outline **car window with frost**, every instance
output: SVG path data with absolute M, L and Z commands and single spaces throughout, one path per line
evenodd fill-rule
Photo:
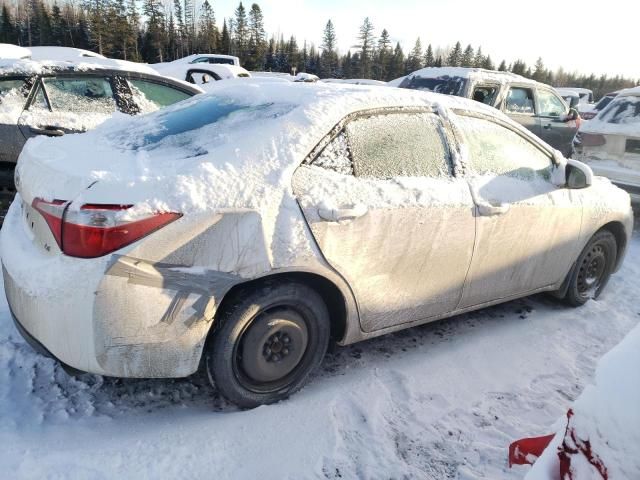
M 538 90 L 539 116 L 557 117 L 568 112 L 566 106 L 557 96 L 550 92 L 545 90 Z
M 524 114 L 534 115 L 535 111 L 533 93 L 532 89 L 514 87 L 509 89 L 505 105 L 505 109 L 507 113 Z
M 133 94 L 134 100 L 140 108 L 140 113 L 149 113 L 191 97 L 189 94 L 175 88 L 150 81 L 130 79 L 128 80 Z
M 478 118 L 466 116 L 457 116 L 456 121 L 457 128 L 463 133 L 467 153 L 466 162 L 466 171 L 471 174 L 482 175 L 504 175 L 530 181 L 535 178 L 549 179 L 552 162 L 550 157 L 525 138 L 505 127 L 493 122 Z
M 11 124 L 15 123 L 19 117 L 26 102 L 25 80 L 19 79 L 13 79 L 11 80 L 0 80 L 0 123 Z
M 337 172 L 338 173 L 346 175 L 353 175 L 353 167 L 347 139 L 344 130 L 330 142 L 316 159 L 312 163 L 313 165 Z
M 435 114 L 422 113 L 418 114 L 394 113 L 357 119 L 347 124 L 346 130 L 353 158 L 354 172 L 356 176 L 386 179 L 397 177 L 416 177 L 420 176 L 437 177 L 445 176 L 449 173 L 448 164 L 449 153 L 439 119 Z
M 110 82 L 106 78 L 96 77 L 57 77 L 55 78 L 44 78 L 43 82 L 53 111 L 61 111 L 77 113 L 95 113 L 111 115 L 116 110 L 116 106 Z

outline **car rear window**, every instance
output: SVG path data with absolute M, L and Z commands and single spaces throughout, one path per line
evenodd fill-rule
M 595 106 L 595 111 L 599 111 L 603 110 L 606 106 L 608 106 L 615 97 L 616 96 L 604 96 Z
M 414 76 L 415 77 L 408 77 L 400 84 L 400 88 L 432 91 L 436 93 L 451 95 L 462 96 L 466 85 L 467 80 L 461 77 L 449 76 L 445 76 L 434 78 L 430 78 Z
M 598 118 L 602 121 L 614 124 L 623 124 L 640 123 L 640 97 L 632 96 L 624 96 L 622 97 L 618 97 L 614 100 L 599 114 Z

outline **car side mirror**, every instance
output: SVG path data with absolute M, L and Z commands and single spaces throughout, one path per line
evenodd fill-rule
M 582 189 L 591 186 L 593 181 L 593 172 L 589 166 L 581 162 L 572 159 L 568 159 L 565 169 L 566 183 L 567 188 L 572 189 Z
M 568 122 L 577 120 L 579 117 L 579 113 L 575 108 L 571 108 L 567 114 L 561 115 L 560 119 L 564 122 Z

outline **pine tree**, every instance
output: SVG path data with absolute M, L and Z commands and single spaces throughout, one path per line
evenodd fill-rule
M 474 65 L 475 56 L 473 47 L 469 44 L 465 49 L 461 59 L 461 66 L 464 67 L 473 67 Z
M 435 60 L 433 50 L 431 44 L 429 44 L 426 51 L 425 56 L 424 63 L 426 67 L 431 67 L 435 66 Z
M 391 79 L 395 79 L 404 75 L 405 75 L 405 55 L 398 41 L 394 50 L 393 54 L 391 58 L 389 76 Z
M 461 65 L 462 57 L 462 48 L 460 42 L 457 42 L 454 48 L 449 55 L 447 59 L 447 64 L 450 66 L 457 67 Z
M 325 26 L 323 34 L 323 40 L 321 46 L 322 52 L 320 58 L 319 73 L 322 78 L 333 78 L 337 75 L 338 69 L 338 57 L 336 47 L 337 39 L 334 27 L 332 22 L 329 18 Z
M 249 15 L 249 25 L 248 58 L 246 67 L 251 70 L 264 70 L 264 59 L 267 46 L 266 43 L 266 34 L 264 28 L 264 18 L 261 10 L 258 4 L 253 3 Z
M 378 41 L 376 60 L 374 63 L 374 78 L 385 81 L 392 80 L 389 78 L 389 74 L 391 59 L 393 54 L 391 42 L 389 34 L 387 30 L 383 29 Z
M 374 27 L 367 16 L 360 28 L 359 37 L 360 56 L 359 61 L 359 74 L 361 78 L 371 78 L 372 70 L 372 65 L 373 47 L 375 39 L 374 34 Z
M 232 47 L 231 42 L 231 38 L 229 30 L 227 25 L 226 18 L 223 22 L 223 26 L 222 31 L 220 37 L 220 43 L 219 50 L 224 54 L 231 54 L 231 49 Z
M 409 55 L 407 59 L 405 73 L 408 74 L 420 69 L 423 67 L 422 61 L 423 59 L 423 54 L 420 37 L 418 37 L 412 50 Z
M 541 57 L 539 57 L 536 62 L 535 65 L 533 75 L 533 79 L 541 82 L 545 80 L 546 76 L 546 70 L 543 62 Z
M 495 70 L 495 65 L 494 65 L 490 55 L 489 55 L 485 57 L 481 65 L 480 66 L 485 69 L 490 70 Z
M 164 58 L 163 52 L 164 48 L 163 41 L 163 34 L 164 14 L 162 10 L 162 5 L 160 0 L 144 0 L 143 7 L 143 12 L 147 19 L 147 27 L 144 38 L 144 43 L 143 56 L 146 61 L 150 63 L 163 62 Z
M 474 67 L 479 68 L 483 68 L 484 63 L 486 59 L 483 55 L 481 45 L 476 52 L 473 64 Z
M 249 35 L 247 21 L 246 11 L 241 1 L 235 11 L 235 15 L 234 30 L 232 38 L 232 47 L 235 53 L 240 59 L 243 65 L 246 61 L 248 52 L 248 43 Z
M 198 38 L 198 51 L 210 53 L 215 52 L 217 48 L 217 29 L 215 23 L 215 15 L 212 7 L 208 0 L 204 0 L 201 6 L 201 12 L 199 21 Z
M 498 71 L 507 71 L 507 67 L 506 62 L 505 60 L 502 60 L 498 68 Z

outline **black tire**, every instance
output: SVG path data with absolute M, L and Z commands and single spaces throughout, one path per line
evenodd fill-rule
M 608 282 L 613 270 L 617 256 L 617 243 L 614 235 L 609 230 L 601 230 L 593 236 L 581 253 L 572 272 L 568 284 L 568 288 L 565 301 L 575 307 L 582 306 L 590 299 L 595 299 L 599 297 Z
M 279 281 L 262 285 L 255 289 L 240 295 L 219 317 L 219 326 L 208 343 L 205 352 L 205 363 L 209 379 L 224 397 L 242 408 L 253 408 L 260 405 L 273 403 L 286 398 L 304 386 L 310 373 L 320 364 L 327 350 L 330 334 L 330 320 L 328 310 L 321 296 L 313 289 L 303 284 L 289 281 Z

